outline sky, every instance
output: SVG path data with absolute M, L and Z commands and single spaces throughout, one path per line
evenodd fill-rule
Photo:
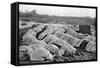
M 22 12 L 29 12 L 33 10 L 37 10 L 35 11 L 39 14 L 42 14 L 52 15 L 61 16 L 67 16 L 80 17 L 88 17 L 95 18 L 96 16 L 96 10 L 92 8 L 83 8 L 69 7 L 63 7 L 51 6 L 47 6 L 33 5 L 28 5 L 20 4 L 19 6 L 19 10 Z

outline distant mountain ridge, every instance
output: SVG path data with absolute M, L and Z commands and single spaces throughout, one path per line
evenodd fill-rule
M 54 22 L 55 23 L 59 22 L 62 23 L 63 22 L 73 24 L 86 25 L 95 25 L 95 17 L 94 19 L 89 17 L 75 17 L 61 16 L 55 16 L 45 15 L 39 14 L 35 11 L 37 10 L 34 10 L 30 12 L 20 12 L 19 10 L 19 19 L 23 21 L 32 21 L 44 23 L 49 23 Z

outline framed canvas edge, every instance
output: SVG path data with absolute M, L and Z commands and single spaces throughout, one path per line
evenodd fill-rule
M 98 33 L 97 35 L 98 31 L 98 18 L 97 20 L 98 16 L 98 7 L 96 6 L 89 6 L 75 5 L 68 5 L 60 4 L 56 4 L 42 3 L 35 3 L 31 2 L 33 3 L 27 2 L 15 2 L 10 5 L 15 4 L 16 4 L 16 15 L 17 13 L 16 18 L 16 37 L 17 41 L 15 42 L 17 42 L 16 47 L 17 52 L 16 53 L 16 63 L 12 65 L 18 66 L 22 66 L 31 65 L 38 65 L 51 64 L 55 64 L 68 63 L 74 63 L 87 62 L 98 61 Z M 86 8 L 91 8 L 96 9 L 96 24 L 95 22 L 96 28 L 96 59 L 94 60 L 84 60 L 80 61 L 82 60 L 78 61 L 74 61 L 64 62 L 54 62 L 42 63 L 38 63 L 24 64 L 19 64 L 19 47 L 18 49 L 19 43 L 19 6 L 20 4 L 29 5 L 34 5 L 47 6 L 52 6 L 65 7 L 73 7 Z M 12 25 L 11 24 L 11 26 L 12 26 Z M 12 46 L 12 45 L 11 44 L 11 46 Z M 12 64 L 12 63 L 11 62 L 11 64 Z

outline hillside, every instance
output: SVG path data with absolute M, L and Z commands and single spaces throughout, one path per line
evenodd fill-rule
M 43 23 L 60 23 L 67 24 L 65 23 L 73 24 L 86 25 L 95 25 L 95 19 L 88 17 L 74 17 L 60 16 L 54 16 L 46 15 L 42 15 L 37 13 L 36 10 L 32 10 L 34 11 L 24 13 L 19 11 L 19 20 L 22 21 L 31 21 Z

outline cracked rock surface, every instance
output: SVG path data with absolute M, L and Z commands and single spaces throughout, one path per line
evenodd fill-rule
M 64 25 L 58 24 L 54 25 L 48 24 L 38 24 L 38 26 L 34 27 L 31 26 L 31 28 L 26 28 L 21 29 L 20 33 L 20 37 L 21 41 L 20 39 L 19 53 L 19 57 L 22 62 L 24 60 L 29 61 L 45 61 L 43 62 L 48 61 L 53 62 L 66 61 L 70 61 L 87 60 L 96 59 L 95 53 L 96 51 L 96 46 L 95 37 L 90 35 L 86 35 L 79 33 L 76 32 L 76 31 L 69 27 Z M 20 27 L 22 28 L 22 26 Z

